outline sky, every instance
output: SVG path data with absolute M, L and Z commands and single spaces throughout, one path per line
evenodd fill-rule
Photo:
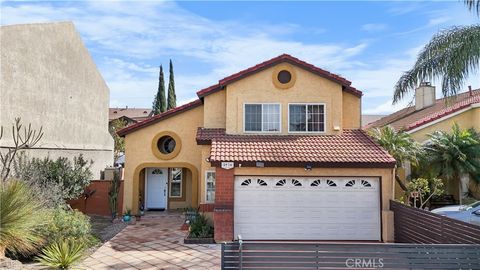
M 0 24 L 5 25 L 27 23 L 73 21 L 82 38 L 110 89 L 110 107 L 151 107 L 158 87 L 158 65 L 163 65 L 168 82 L 168 61 L 173 60 L 178 105 L 194 100 L 198 90 L 215 84 L 224 77 L 284 53 L 290 54 L 319 67 L 340 75 L 351 81 L 353 86 L 363 91 L 362 110 L 363 114 L 388 114 L 405 106 L 413 100 L 411 95 L 398 104 L 392 105 L 393 88 L 400 75 L 412 66 L 418 53 L 434 34 L 441 30 L 452 26 L 479 23 L 479 19 L 459 1 L 425 2 L 411 1 L 317 2 L 258 2 L 250 1 L 246 2 L 128 1 L 51 1 L 19 2 L 1 1 Z M 465 86 L 480 87 L 480 75 L 470 78 Z M 440 85 L 435 82 L 438 97 Z

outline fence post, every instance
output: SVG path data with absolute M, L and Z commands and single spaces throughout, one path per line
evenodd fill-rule
M 225 253 L 225 248 L 226 242 L 225 242 L 221 244 L 221 269 L 223 270 L 225 267 L 224 263 Z
M 239 249 L 239 268 L 240 270 L 243 269 L 243 241 L 241 235 L 238 235 Z

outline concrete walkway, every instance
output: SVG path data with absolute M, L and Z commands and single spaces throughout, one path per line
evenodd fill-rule
M 179 213 L 163 213 L 150 216 L 142 217 L 142 220 L 134 225 L 130 225 L 84 260 L 84 262 L 78 268 L 85 269 L 186 269 L 220 269 L 221 258 L 220 245 L 186 245 L 182 242 L 187 232 L 179 230 L 184 220 Z

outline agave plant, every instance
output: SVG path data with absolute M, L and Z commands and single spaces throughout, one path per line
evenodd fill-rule
M 4 256 L 6 250 L 14 254 L 29 255 L 37 250 L 44 242 L 43 236 L 38 229 L 46 224 L 48 218 L 45 217 L 45 211 L 42 205 L 33 193 L 29 186 L 18 180 L 9 180 L 0 186 L 0 257 Z
M 42 254 L 35 259 L 41 264 L 52 269 L 71 269 L 71 267 L 82 259 L 86 246 L 81 242 L 70 240 L 62 240 L 64 241 L 55 242 L 48 246 L 42 250 Z

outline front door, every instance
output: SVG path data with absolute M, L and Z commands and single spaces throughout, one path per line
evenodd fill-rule
M 163 168 L 146 168 L 146 185 L 145 189 L 146 191 L 146 199 L 145 197 L 146 205 L 146 209 L 166 209 L 167 205 L 167 177 L 168 173 L 167 169 Z

